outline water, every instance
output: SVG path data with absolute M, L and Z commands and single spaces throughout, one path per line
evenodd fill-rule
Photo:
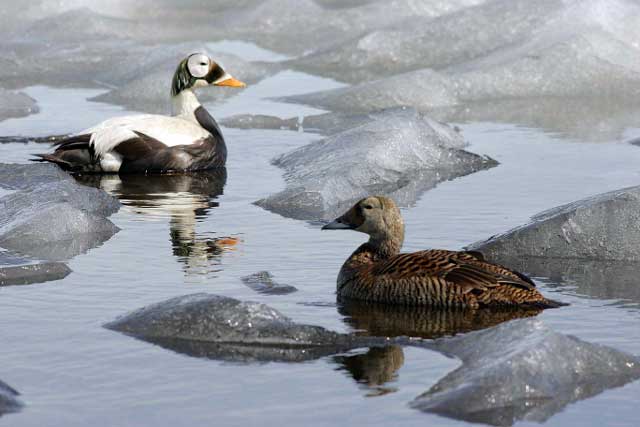
M 226 178 L 211 176 L 205 186 L 198 180 L 180 179 L 161 181 L 150 190 L 135 180 L 104 179 L 99 185 L 121 198 L 125 206 L 110 219 L 123 230 L 101 246 L 70 261 L 73 272 L 62 281 L 0 289 L 1 379 L 20 391 L 26 407 L 19 413 L 0 418 L 0 425 L 25 426 L 251 425 L 462 425 L 467 423 L 411 410 L 407 404 L 460 364 L 428 349 L 404 348 L 404 363 L 387 383 L 370 385 L 355 381 L 343 358 L 334 356 L 297 364 L 240 364 L 188 357 L 102 328 L 102 324 L 141 306 L 186 293 L 207 292 L 267 303 L 296 320 L 343 332 L 351 330 L 335 306 L 335 277 L 342 262 L 365 237 L 357 233 L 320 232 L 319 226 L 274 215 L 251 203 L 285 187 L 281 171 L 268 163 L 274 156 L 320 138 L 304 132 L 223 129 L 230 150 Z M 501 166 L 447 182 L 424 194 L 416 205 L 403 211 L 407 227 L 406 251 L 432 247 L 457 248 L 520 224 L 541 210 L 589 195 L 639 183 L 640 148 L 622 143 L 594 144 L 574 142 L 537 130 L 496 123 L 460 124 L 473 152 L 490 155 L 501 162 Z M 539 278 L 541 290 L 552 297 L 573 304 L 565 309 L 545 311 L 538 317 L 556 331 L 640 355 L 640 313 L 636 306 L 579 294 L 573 286 Z M 94 90 L 33 87 L 25 91 L 39 102 L 41 113 L 28 117 L 0 122 L 0 135 L 45 135 L 79 130 L 107 117 L 125 113 L 122 108 L 85 101 L 99 92 Z M 223 104 L 210 107 L 215 117 L 244 113 L 266 113 L 284 118 L 313 111 L 268 100 L 287 89 L 291 94 L 339 86 L 336 82 L 286 70 Z M 640 381 L 572 404 L 546 422 L 550 425 L 636 425 Z M 266 269 L 277 282 L 295 286 L 299 291 L 284 295 L 258 294 L 243 284 L 240 278 Z M 0 144 L 0 161 L 25 162 L 31 153 L 48 150 L 47 146 L 32 144 Z

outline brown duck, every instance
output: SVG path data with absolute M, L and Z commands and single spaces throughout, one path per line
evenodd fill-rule
M 527 306 L 539 308 L 554 308 L 565 304 L 545 298 L 536 288 L 534 282 L 525 275 L 500 265 L 487 262 L 480 252 L 430 250 L 400 254 L 404 238 L 404 224 L 399 210 L 391 198 L 379 196 L 372 196 L 359 201 L 346 213 L 321 229 L 326 230 L 352 229 L 370 235 L 369 241 L 360 246 L 344 263 L 338 275 L 337 284 L 338 297 L 383 303 L 407 305 L 425 305 L 443 307 L 465 307 L 474 308 L 494 306 Z

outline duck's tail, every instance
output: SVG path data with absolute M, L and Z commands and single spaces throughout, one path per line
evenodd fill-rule
M 534 307 L 544 309 L 553 308 L 557 308 L 570 305 L 569 303 L 565 303 L 563 302 L 545 298 L 542 299 L 528 304 L 527 305 Z
M 66 171 L 74 172 L 83 171 L 93 164 L 93 152 L 90 143 L 90 135 L 78 135 L 63 139 L 55 143 L 56 148 L 54 153 L 34 154 L 35 158 L 29 160 L 39 162 L 48 162 L 56 164 Z

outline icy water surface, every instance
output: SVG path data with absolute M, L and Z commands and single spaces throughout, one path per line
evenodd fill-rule
M 2 342 L 0 378 L 20 391 L 26 407 L 19 413 L 0 418 L 0 426 L 66 425 L 71 426 L 284 425 L 464 425 L 468 423 L 412 410 L 408 404 L 461 363 L 433 351 L 414 348 L 398 349 L 404 356 L 396 372 L 380 384 L 365 381 L 358 373 L 358 358 L 366 349 L 301 363 L 243 364 L 193 358 L 104 329 L 101 325 L 130 310 L 177 295 L 203 291 L 267 303 L 297 321 L 344 332 L 352 330 L 335 305 L 335 277 L 342 262 L 364 238 L 356 233 L 320 232 L 319 226 L 269 213 L 251 203 L 284 187 L 281 171 L 269 163 L 274 156 L 319 138 L 315 134 L 287 131 L 223 129 L 230 153 L 226 171 L 193 177 L 118 178 L 112 177 L 89 179 L 86 184 L 99 186 L 120 198 L 125 207 L 111 218 L 122 230 L 103 245 L 71 260 L 72 273 L 59 282 L 1 288 L 0 332 Z M 444 183 L 424 194 L 415 206 L 404 210 L 407 232 L 405 251 L 432 247 L 457 248 L 522 223 L 538 211 L 593 194 L 640 183 L 640 148 L 620 142 L 580 143 L 534 129 L 491 123 L 470 123 L 460 125 L 472 151 L 494 157 L 501 166 Z M 540 276 L 541 291 L 556 299 L 572 303 L 569 307 L 543 312 L 538 318 L 555 331 L 640 356 L 640 300 L 631 293 L 609 298 L 591 294 L 569 279 L 563 284 Z M 31 87 L 25 91 L 39 102 L 40 114 L 0 122 L 0 134 L 40 136 L 75 131 L 108 117 L 125 113 L 120 107 L 85 101 L 100 92 L 95 90 Z M 339 86 L 336 82 L 286 70 L 250 88 L 224 104 L 209 107 L 216 118 L 249 112 L 289 117 L 318 110 L 264 99 L 286 91 L 290 94 Z M 570 404 L 545 422 L 549 425 L 636 426 L 640 381 Z M 283 295 L 258 294 L 244 284 L 240 278 L 265 270 L 271 273 L 275 282 L 295 286 L 299 291 Z M 0 144 L 0 161 L 25 163 L 31 153 L 48 150 L 46 144 Z

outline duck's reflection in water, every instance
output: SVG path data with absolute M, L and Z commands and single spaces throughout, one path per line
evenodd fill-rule
M 216 198 L 222 194 L 226 180 L 226 167 L 211 170 L 171 175 L 84 175 L 76 176 L 76 180 L 85 185 L 101 188 L 119 199 L 130 211 L 144 215 L 150 219 L 169 220 L 170 238 L 173 253 L 184 266 L 185 273 L 198 275 L 217 271 L 221 254 L 226 250 L 232 248 L 238 241 L 232 237 L 220 237 L 197 232 L 196 225 L 210 214 L 212 209 L 218 206 Z
M 516 307 L 512 308 L 471 310 L 472 309 L 439 309 L 420 306 L 402 306 L 368 303 L 356 301 L 341 301 L 338 307 L 339 312 L 345 316 L 344 322 L 354 329 L 357 335 L 385 337 L 407 337 L 433 339 L 491 327 L 509 320 L 537 315 L 542 309 Z M 367 389 L 367 396 L 378 396 L 397 390 L 393 387 L 385 384 L 397 379 L 397 372 L 404 364 L 404 355 L 402 347 L 397 345 L 391 345 L 384 347 L 373 347 L 362 353 L 334 356 L 333 360 L 356 381 Z

